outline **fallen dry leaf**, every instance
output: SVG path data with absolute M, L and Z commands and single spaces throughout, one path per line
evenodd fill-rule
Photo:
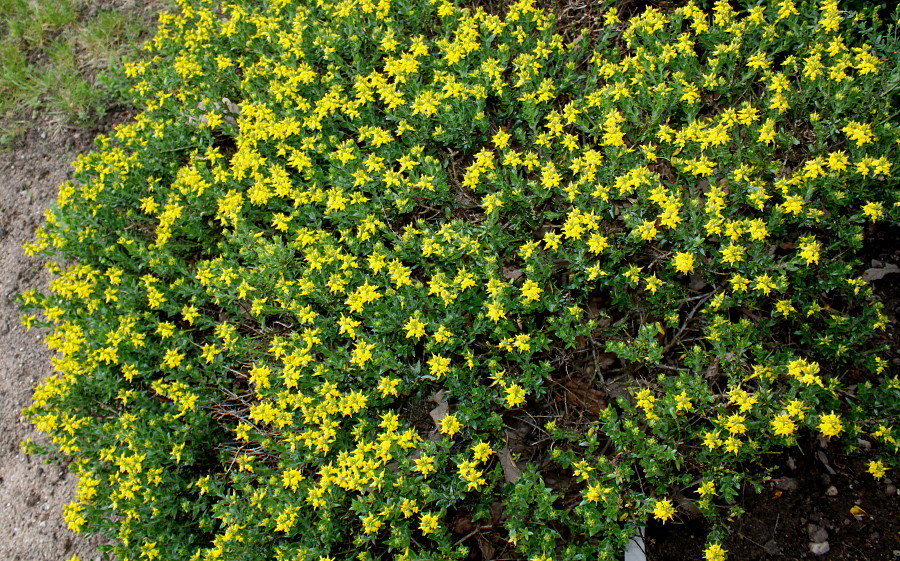
M 887 264 L 883 267 L 877 268 L 870 268 L 865 271 L 862 276 L 864 281 L 869 282 L 881 279 L 888 274 L 900 272 L 900 267 L 892 264 Z
M 524 274 L 522 270 L 518 268 L 510 267 L 503 267 L 503 273 L 504 277 L 513 281 L 515 281 L 522 277 Z
M 514 461 L 513 461 L 508 448 L 504 447 L 498 454 L 498 457 L 503 470 L 506 481 L 512 483 L 516 482 L 521 476 L 521 471 Z
M 436 427 L 440 430 L 440 426 L 439 424 L 442 419 L 449 414 L 449 402 L 444 401 L 432 410 L 429 413 Z
M 483 536 L 479 535 L 477 537 L 477 541 L 479 549 L 482 555 L 482 559 L 493 559 L 494 557 L 495 549 Z
M 450 410 L 449 404 L 445 399 L 445 390 L 441 389 L 433 394 L 430 399 L 438 405 L 428 413 L 430 415 L 435 425 L 437 431 L 440 431 L 440 421 L 449 414 Z
M 823 450 L 819 450 L 816 452 L 816 456 L 820 461 L 828 472 L 829 474 L 834 475 L 836 474 L 835 470 L 831 467 L 827 456 Z

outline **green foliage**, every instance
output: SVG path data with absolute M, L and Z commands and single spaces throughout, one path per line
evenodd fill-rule
M 887 321 L 855 257 L 867 229 L 900 216 L 896 162 L 900 143 L 894 96 L 899 70 L 877 42 L 872 21 L 823 5 L 784 1 L 736 13 L 723 1 L 708 15 L 691 4 L 666 15 L 652 9 L 624 23 L 609 9 L 602 28 L 570 44 L 556 33 L 552 17 L 520 1 L 501 17 L 443 2 L 184 2 L 177 13 L 163 14 L 147 60 L 125 66 L 142 113 L 80 159 L 29 251 L 50 257 L 50 293 L 24 293 L 25 323 L 49 328 L 57 374 L 42 384 L 26 414 L 69 457 L 79 479 L 78 498 L 64 512 L 71 528 L 117 537 L 113 552 L 120 559 L 462 559 L 468 555 L 467 526 L 527 559 L 610 559 L 650 516 L 666 521 L 678 515 L 673 496 L 687 494 L 714 524 L 706 558 L 724 558 L 719 543 L 739 489 L 765 477 L 764 455 L 813 434 L 855 446 L 861 436 L 876 443 L 870 470 L 876 478 L 897 465 L 900 381 L 879 355 Z

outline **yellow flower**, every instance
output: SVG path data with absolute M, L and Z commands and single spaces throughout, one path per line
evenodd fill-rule
M 400 384 L 401 380 L 397 378 L 391 378 L 383 375 L 379 380 L 378 387 L 378 391 L 382 397 L 386 397 L 389 395 L 396 396 L 398 393 L 397 386 Z
M 612 489 L 607 487 L 608 488 L 601 487 L 601 483 L 597 482 L 588 486 L 586 490 L 585 496 L 586 500 L 593 502 L 597 502 L 601 499 L 605 498 L 605 495 L 612 492 Z
M 694 256 L 688 252 L 680 252 L 675 254 L 673 261 L 673 265 L 678 272 L 686 274 L 692 270 L 694 265 Z
M 713 495 L 714 497 L 716 494 L 715 484 L 713 480 L 709 480 L 701 484 L 697 491 L 701 496 Z
M 482 205 L 485 209 L 485 213 L 489 215 L 493 213 L 497 208 L 502 206 L 503 202 L 499 195 L 492 193 L 483 198 Z
M 249 372 L 251 382 L 259 389 L 265 389 L 270 387 L 269 375 L 271 374 L 271 369 L 265 366 L 256 365 Z
M 435 379 L 440 379 L 445 373 L 449 372 L 452 358 L 439 355 L 434 355 L 428 360 L 429 372 Z
M 676 411 L 688 411 L 692 409 L 693 405 L 687 392 L 682 392 L 675 396 L 676 406 Z
M 493 453 L 493 449 L 488 443 L 481 441 L 475 445 L 472 449 L 474 457 L 476 461 L 483 461 L 487 459 Z
M 847 171 L 848 167 L 849 159 L 846 153 L 842 149 L 829 154 L 828 159 L 828 166 L 831 172 L 843 171 Z
M 777 287 L 775 283 L 768 274 L 764 274 L 759 276 L 754 284 L 754 288 L 763 292 L 763 294 L 767 295 L 771 293 Z
M 189 325 L 193 325 L 194 320 L 200 315 L 196 307 L 189 305 L 185 305 L 182 309 L 181 313 L 185 321 L 187 321 Z
M 609 9 L 604 13 L 603 18 L 604 25 L 608 26 L 613 25 L 620 23 L 620 18 L 619 20 L 617 9 L 614 7 Z
M 663 500 L 657 500 L 653 509 L 653 514 L 656 519 L 664 522 L 673 518 L 675 511 L 674 507 L 670 501 L 665 499 Z
M 869 462 L 867 470 L 874 478 L 879 479 L 883 478 L 885 476 L 886 470 L 884 465 L 882 461 L 878 460 L 878 461 L 873 460 Z
M 780 314 L 784 316 L 789 316 L 791 313 L 796 311 L 792 304 L 790 299 L 778 300 L 775 305 L 776 311 Z
M 351 361 L 350 362 L 361 367 L 372 357 L 372 352 L 376 347 L 376 343 L 368 343 L 364 341 L 360 341 L 356 345 L 352 353 Z
M 704 435 L 704 440 L 703 442 L 704 446 L 711 450 L 721 445 L 723 442 L 719 437 L 719 432 L 707 431 Z
M 826 436 L 836 436 L 842 432 L 843 428 L 840 417 L 836 414 L 830 413 L 821 416 L 818 428 L 821 433 Z
M 819 262 L 820 254 L 820 250 L 821 244 L 815 240 L 814 236 L 805 236 L 800 238 L 799 242 L 799 256 L 806 261 L 807 264 Z
M 63 508 L 63 517 L 66 522 L 69 529 L 76 533 L 80 533 L 84 524 L 86 523 L 86 519 L 82 514 L 84 510 L 84 506 L 76 501 L 72 501 Z
M 562 240 L 561 235 L 556 233 L 549 233 L 544 236 L 545 247 L 550 250 L 554 250 L 558 248 Z
M 767 57 L 766 52 L 758 52 L 748 57 L 746 65 L 750 68 L 756 69 L 760 69 L 764 70 L 768 68 L 771 64 Z
M 790 436 L 796 431 L 796 425 L 789 414 L 783 413 L 778 415 L 772 420 L 771 425 L 774 433 L 779 436 Z
M 761 143 L 768 144 L 774 141 L 775 137 L 775 127 L 774 129 L 775 121 L 769 117 L 760 129 L 757 140 Z
M 784 212 L 788 214 L 798 214 L 802 211 L 804 202 L 802 197 L 798 195 L 790 195 L 785 197 L 785 201 L 778 206 Z
M 284 488 L 288 488 L 295 492 L 299 485 L 304 479 L 301 469 L 287 469 L 282 474 L 282 484 Z
M 745 413 L 751 409 L 753 405 L 757 403 L 759 397 L 739 387 L 729 391 L 729 403 L 738 405 L 740 413 Z
M 437 514 L 431 513 L 422 513 L 420 521 L 420 528 L 425 535 L 429 534 L 433 532 L 438 529 L 438 518 Z
M 594 231 L 591 235 L 587 243 L 589 250 L 593 253 L 598 254 L 600 253 L 609 246 L 607 237 L 600 234 Z
M 529 279 L 525 281 L 521 289 L 522 298 L 524 302 L 528 303 L 539 299 L 539 296 L 542 291 L 537 282 Z
M 406 338 L 420 338 L 425 335 L 425 324 L 417 315 L 408 319 L 404 327 L 406 330 Z
M 423 455 L 413 461 L 416 465 L 415 470 L 425 476 L 435 471 L 434 458 L 423 454 Z
M 477 467 L 477 463 L 469 460 L 465 460 L 459 464 L 458 471 L 461 479 L 467 482 L 467 489 L 472 490 L 478 488 L 486 483 L 486 479 L 482 477 L 482 472 Z
M 506 389 L 506 397 L 505 397 L 507 406 L 511 408 L 525 401 L 526 392 L 522 387 L 517 384 L 511 384 Z
M 869 217 L 873 221 L 877 220 L 882 217 L 884 213 L 883 208 L 883 204 L 880 202 L 870 202 L 862 207 L 862 211 L 865 216 Z
M 499 301 L 493 300 L 487 303 L 487 307 L 488 311 L 487 316 L 491 321 L 496 322 L 500 319 L 507 317 L 503 309 L 503 303 Z
M 788 413 L 791 417 L 795 417 L 799 420 L 803 420 L 805 417 L 804 409 L 806 405 L 800 400 L 791 400 L 786 408 Z
M 362 522 L 363 526 L 363 532 L 366 534 L 376 533 L 381 527 L 383 523 L 378 518 L 376 514 L 372 513 L 363 518 Z
M 356 338 L 355 328 L 359 326 L 360 322 L 352 319 L 351 317 L 345 316 L 342 312 L 338 321 L 339 330 L 339 334 L 347 334 L 351 338 Z
M 749 279 L 738 274 L 733 276 L 728 282 L 732 285 L 732 289 L 736 292 L 743 292 L 747 290 L 749 285 Z
M 699 90 L 695 84 L 683 80 L 681 81 L 682 89 L 682 95 L 679 101 L 684 101 L 691 105 L 696 104 L 700 98 Z
M 747 431 L 745 423 L 746 419 L 745 416 L 739 414 L 735 414 L 728 417 L 725 423 L 725 427 L 731 434 L 743 434 Z
M 501 149 L 505 149 L 511 137 L 508 133 L 501 129 L 493 136 L 492 140 L 496 148 Z
M 439 343 L 442 343 L 448 341 L 452 338 L 452 333 L 445 326 L 441 325 L 435 333 L 434 336 L 434 340 Z
M 859 123 L 855 121 L 850 121 L 841 131 L 847 135 L 849 139 L 854 141 L 858 147 L 871 142 L 875 138 L 870 124 Z
M 461 429 L 461 424 L 455 414 L 451 414 L 445 416 L 440 422 L 440 432 L 451 436 L 457 433 Z
M 211 344 L 207 344 L 202 347 L 202 351 L 201 356 L 206 363 L 211 363 L 219 353 L 219 351 L 216 346 Z
M 729 264 L 742 261 L 744 257 L 745 248 L 742 246 L 738 246 L 732 243 L 722 249 L 722 261 Z
M 731 452 L 736 454 L 740 451 L 742 444 L 741 440 L 732 435 L 727 438 L 723 443 L 724 447 L 727 452 Z
M 176 349 L 168 349 L 165 353 L 163 359 L 164 365 L 171 368 L 175 368 L 179 366 L 185 357 L 185 355 Z
M 727 552 L 721 545 L 717 543 L 709 544 L 704 551 L 704 557 L 705 561 L 724 561 L 727 557 Z

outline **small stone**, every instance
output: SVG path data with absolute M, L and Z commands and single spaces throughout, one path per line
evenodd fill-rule
M 830 546 L 828 542 L 813 542 L 809 543 L 809 549 L 812 554 L 817 555 L 822 555 L 827 554 L 830 550 Z
M 809 540 L 814 543 L 822 543 L 827 542 L 828 538 L 828 533 L 823 527 L 816 524 L 808 524 L 807 528 Z
M 787 464 L 788 468 L 792 470 L 796 470 L 797 468 L 796 460 L 792 457 L 788 457 L 786 464 Z
M 885 486 L 885 490 L 884 491 L 887 496 L 893 496 L 897 494 L 897 488 L 894 484 L 889 484 Z
M 795 490 L 799 488 L 799 483 L 797 479 L 791 478 L 782 478 L 775 481 L 775 485 L 779 490 L 786 491 L 791 491 Z
M 833 497 L 838 495 L 838 489 L 834 486 L 833 485 L 828 487 L 826 491 L 826 495 L 829 496 Z

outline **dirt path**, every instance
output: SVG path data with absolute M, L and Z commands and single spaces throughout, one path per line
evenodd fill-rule
M 29 402 L 32 390 L 39 381 L 50 373 L 49 352 L 43 344 L 44 330 L 27 331 L 20 325 L 18 307 L 12 299 L 14 295 L 30 287 L 45 287 L 48 277 L 37 262 L 23 256 L 22 244 L 30 239 L 42 219 L 43 210 L 55 199 L 58 185 L 71 175 L 70 163 L 79 151 L 85 151 L 90 145 L 83 134 L 69 136 L 64 143 L 61 134 L 46 134 L 47 127 L 37 126 L 11 150 L 0 153 L 0 296 L 0 443 L 0 559 L 8 561 L 65 561 L 77 553 L 82 561 L 100 559 L 95 540 L 72 535 L 61 518 L 62 507 L 74 497 L 74 479 L 63 467 L 43 464 L 40 458 L 26 456 L 21 451 L 20 442 L 29 437 L 39 438 L 36 432 L 19 414 Z

